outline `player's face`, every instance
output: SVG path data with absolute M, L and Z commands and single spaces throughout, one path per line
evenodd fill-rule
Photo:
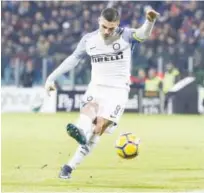
M 110 37 L 114 34 L 115 29 L 118 27 L 119 23 L 119 21 L 111 22 L 107 21 L 105 18 L 101 17 L 99 19 L 99 30 L 103 38 L 106 39 Z

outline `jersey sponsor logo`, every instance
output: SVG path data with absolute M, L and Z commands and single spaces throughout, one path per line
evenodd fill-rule
M 119 53 L 106 54 L 92 55 L 91 57 L 91 61 L 94 63 L 105 62 L 119 60 L 123 59 L 123 52 L 117 52 Z

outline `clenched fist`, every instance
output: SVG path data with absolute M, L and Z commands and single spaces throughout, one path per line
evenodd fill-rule
M 48 95 L 50 96 L 50 91 L 54 91 L 56 88 L 54 81 L 51 81 L 47 80 L 45 84 L 45 89 Z
M 153 9 L 151 9 L 151 8 L 147 10 L 146 13 L 146 17 L 148 21 L 153 22 L 156 18 L 160 16 L 160 14 Z

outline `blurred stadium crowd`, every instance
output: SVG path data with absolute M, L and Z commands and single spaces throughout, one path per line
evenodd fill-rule
M 193 59 L 194 74 L 195 72 L 199 83 L 203 84 L 204 64 L 204 2 L 189 1 L 187 2 L 180 1 L 176 2 L 165 1 L 161 2 L 143 2 L 119 1 L 121 2 L 91 1 L 87 2 L 83 1 L 23 1 L 2 1 L 2 19 L 1 23 L 2 29 L 1 74 L 2 84 L 10 85 L 15 83 L 16 60 L 20 61 L 19 71 L 20 77 L 20 84 L 24 86 L 30 86 L 34 84 L 42 84 L 42 65 L 45 58 L 48 66 L 48 74 L 61 63 L 62 60 L 72 53 L 81 37 L 87 33 L 97 29 L 98 25 L 97 23 L 101 10 L 108 6 L 112 6 L 118 9 L 121 14 L 121 26 L 127 26 L 135 28 L 141 26 L 145 19 L 144 8 L 149 5 L 159 12 L 161 16 L 156 23 L 151 38 L 133 49 L 133 75 L 136 77 L 141 75 L 145 77 L 145 72 L 153 68 L 157 68 L 158 59 L 161 55 L 164 65 L 171 63 L 179 70 L 182 75 L 188 68 L 188 59 L 191 55 Z M 88 83 L 90 76 L 90 62 L 87 57 L 75 70 L 75 82 L 78 84 Z M 137 82 L 139 80 L 132 78 Z

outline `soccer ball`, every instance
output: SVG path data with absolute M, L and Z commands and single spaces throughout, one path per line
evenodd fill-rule
M 130 133 L 125 133 L 120 135 L 116 142 L 116 148 L 117 154 L 121 157 L 125 159 L 130 159 L 135 158 L 138 154 L 139 153 L 138 151 L 140 140 L 136 138 L 136 136 L 134 134 Z

